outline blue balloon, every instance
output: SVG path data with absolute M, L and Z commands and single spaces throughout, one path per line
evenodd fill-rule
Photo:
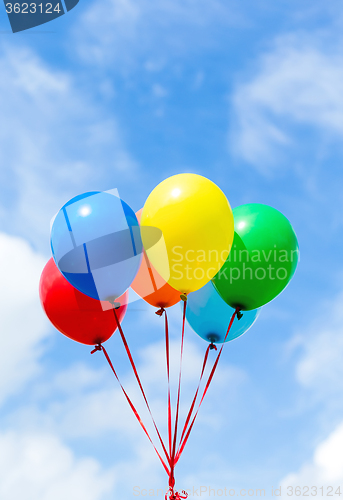
M 88 192 L 73 198 L 61 208 L 53 221 L 51 229 L 51 246 L 54 260 L 59 269 L 66 279 L 76 288 L 85 294 L 97 300 L 114 300 L 123 294 L 131 284 L 140 266 L 142 255 L 142 244 L 139 225 L 135 214 L 131 208 L 115 194 L 108 192 Z
M 198 290 L 191 293 L 188 296 L 186 311 L 186 318 L 189 324 L 196 333 L 206 341 L 216 343 L 223 343 L 234 309 L 224 302 L 210 281 L 203 287 Z M 227 338 L 226 342 L 234 339 L 240 336 L 250 328 L 258 317 L 261 308 L 248 311 L 242 311 L 243 315 L 239 321 L 236 315 Z

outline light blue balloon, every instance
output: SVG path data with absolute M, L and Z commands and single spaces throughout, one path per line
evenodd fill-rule
M 113 301 L 124 293 L 131 284 L 140 266 L 142 255 L 142 244 L 139 225 L 134 212 L 129 206 L 116 195 L 110 192 L 88 192 L 73 198 L 61 208 L 53 221 L 51 229 L 51 246 L 54 259 L 57 266 L 66 279 L 76 288 L 85 294 L 95 299 L 104 301 L 108 300 Z
M 186 311 L 186 318 L 188 323 L 196 333 L 206 341 L 216 343 L 223 343 L 234 309 L 225 303 L 213 286 L 212 282 L 208 282 L 205 286 L 198 290 L 189 294 L 188 297 Z M 239 321 L 236 315 L 227 338 L 226 342 L 234 339 L 242 335 L 251 327 L 258 317 L 261 308 L 248 311 L 242 311 L 243 315 Z

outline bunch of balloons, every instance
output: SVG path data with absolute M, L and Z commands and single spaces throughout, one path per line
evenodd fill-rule
M 222 345 L 211 374 L 211 380 L 224 343 L 240 336 L 250 328 L 257 318 L 261 307 L 275 298 L 287 286 L 295 271 L 299 256 L 298 242 L 294 230 L 285 216 L 270 206 L 259 204 L 245 204 L 232 210 L 225 195 L 218 186 L 205 177 L 194 174 L 179 174 L 166 179 L 157 186 L 148 197 L 143 208 L 136 213 L 120 198 L 117 192 L 89 192 L 75 197 L 66 203 L 54 218 L 51 229 L 51 242 L 52 256 L 43 271 L 40 283 L 40 297 L 45 313 L 56 328 L 65 335 L 78 342 L 96 346 L 94 350 L 103 350 L 114 373 L 118 377 L 103 345 L 118 327 L 145 399 L 148 404 L 121 325 L 128 303 L 128 290 L 130 286 L 145 301 L 156 308 L 159 315 L 182 299 L 183 309 L 183 324 L 181 346 L 182 355 L 185 318 L 196 333 L 208 343 L 208 348 L 214 349 L 218 343 Z M 181 375 L 180 371 L 174 435 L 171 430 L 170 390 L 168 397 L 169 452 L 164 444 L 155 424 L 167 461 L 159 456 L 169 476 L 170 496 L 176 499 L 178 494 L 174 492 L 174 469 L 193 425 L 194 399 L 177 449 L 176 441 Z M 167 352 L 167 371 L 169 384 L 169 353 Z M 167 316 L 166 321 L 166 338 L 168 342 Z M 204 364 L 208 361 L 206 349 Z

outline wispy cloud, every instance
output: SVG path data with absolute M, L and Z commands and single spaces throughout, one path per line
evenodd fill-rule
M 113 470 L 103 470 L 97 461 L 88 457 L 77 459 L 69 448 L 54 435 L 39 433 L 32 434 L 9 431 L 0 434 L 0 497 L 9 500 L 19 500 L 23 498 L 27 500 L 58 500 L 62 498 L 69 500 L 81 499 L 86 500 L 100 500 L 112 489 L 115 479 Z
M 304 327 L 304 322 L 300 322 L 300 327 L 295 325 L 295 332 L 292 338 L 283 346 L 284 359 L 293 364 L 295 389 L 293 405 L 288 407 L 286 414 L 292 418 L 300 418 L 301 415 L 308 419 L 307 439 L 322 439 L 326 435 L 341 421 L 343 408 L 341 395 L 343 388 L 342 358 L 343 354 L 342 330 L 342 312 L 343 294 L 339 293 L 329 298 L 326 296 L 317 302 L 316 311 L 308 309 L 306 315 L 310 318 Z M 311 447 L 313 443 L 309 442 L 307 446 Z
M 304 334 L 299 334 L 294 341 L 295 345 L 301 346 L 302 352 L 296 366 L 296 375 L 299 382 L 303 387 L 309 390 L 322 400 L 333 401 L 334 397 L 342 393 L 343 387 L 343 368 L 342 364 L 343 350 L 343 329 L 342 325 L 343 317 L 343 294 L 340 294 L 333 299 L 323 302 L 322 307 L 322 312 L 313 320 Z
M 83 191 L 103 186 L 104 173 L 110 172 L 109 179 L 119 172 L 122 178 L 131 175 L 137 166 L 124 146 L 115 118 L 93 94 L 80 89 L 78 79 L 69 73 L 50 67 L 33 52 L 27 49 L 5 47 L 0 60 L 0 106 L 3 118 L 0 123 L 0 183 L 1 202 L 0 221 L 2 229 L 7 232 L 19 234 L 38 245 L 42 236 L 47 240 L 50 218 L 69 198 Z M 115 186 L 106 184 L 107 189 Z
M 0 233 L 0 272 L 1 276 L 0 287 L 0 321 L 1 343 L 4 355 L 0 364 L 0 402 L 3 403 L 8 397 L 12 396 L 25 387 L 40 370 L 39 359 L 43 352 L 42 347 L 42 341 L 48 337 L 49 333 L 47 322 L 40 307 L 38 295 L 38 285 L 41 272 L 45 263 L 44 258 L 32 250 L 27 242 L 17 237 L 13 237 Z
M 146 65 L 155 69 L 162 66 L 165 61 L 175 56 L 188 55 L 207 46 L 211 46 L 216 43 L 211 35 L 213 28 L 218 30 L 224 27 L 233 26 L 242 21 L 239 11 L 239 3 L 231 2 L 230 5 L 220 0 L 214 0 L 210 4 L 204 0 L 193 0 L 179 1 L 163 0 L 157 3 L 152 3 L 148 1 L 124 0 L 117 1 L 111 0 L 106 0 L 101 3 L 93 2 L 85 12 L 75 28 L 75 38 L 80 55 L 84 60 L 93 65 L 108 66 L 109 61 L 116 63 L 116 70 L 125 73 L 129 69 Z
M 234 115 L 230 136 L 230 143 L 236 154 L 253 165 L 263 173 L 268 174 L 280 164 L 284 166 L 284 160 L 287 154 L 287 149 L 296 150 L 300 148 L 303 139 L 302 130 L 319 134 L 316 142 L 322 143 L 326 140 L 341 141 L 343 134 L 343 60 L 338 42 L 338 48 L 329 43 L 318 43 L 322 34 L 307 36 L 301 32 L 299 34 L 280 36 L 267 52 L 262 55 L 252 70 L 250 76 L 245 76 L 236 86 L 232 99 L 232 108 Z
M 312 459 L 303 465 L 298 472 L 293 472 L 288 475 L 281 481 L 282 493 L 282 498 L 289 498 L 292 489 L 286 489 L 292 486 L 295 495 L 294 487 L 300 487 L 299 491 L 303 494 L 308 494 L 314 496 L 318 495 L 327 496 L 333 496 L 343 480 L 343 456 L 342 452 L 343 442 L 343 425 L 341 422 L 326 439 L 317 445 L 314 451 Z M 319 488 L 324 487 L 323 493 Z

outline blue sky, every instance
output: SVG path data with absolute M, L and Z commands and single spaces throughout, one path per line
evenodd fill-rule
M 341 250 L 342 241 L 343 123 L 343 13 L 340 1 L 283 1 L 161 0 L 153 5 L 146 0 L 82 0 L 69 14 L 35 30 L 12 35 L 4 8 L 0 9 L 0 221 L 1 282 L 0 286 L 2 357 L 0 368 L 0 498 L 7 500 L 101 500 L 133 498 L 133 488 L 165 488 L 166 475 L 122 397 L 101 354 L 89 355 L 89 349 L 65 338 L 51 327 L 40 308 L 37 290 L 40 273 L 49 256 L 49 220 L 70 197 L 88 190 L 116 188 L 135 211 L 142 207 L 150 191 L 164 178 L 183 171 L 206 175 L 223 189 L 233 207 L 253 201 L 273 206 L 288 216 L 298 235 L 301 259 L 291 284 L 276 300 L 264 307 L 256 324 L 247 334 L 225 347 L 222 362 L 176 472 L 178 488 L 266 488 L 266 498 L 271 498 L 271 488 L 294 485 L 343 486 L 342 321 L 343 300 Z M 142 302 L 131 305 L 123 324 L 158 420 L 165 424 L 165 387 L 158 380 L 163 371 L 163 322 Z M 183 398 L 185 410 L 197 378 L 205 343 L 188 328 Z M 107 346 L 130 392 L 139 402 L 139 395 L 117 336 Z M 178 305 L 170 311 L 174 354 L 180 329 L 180 311 Z

